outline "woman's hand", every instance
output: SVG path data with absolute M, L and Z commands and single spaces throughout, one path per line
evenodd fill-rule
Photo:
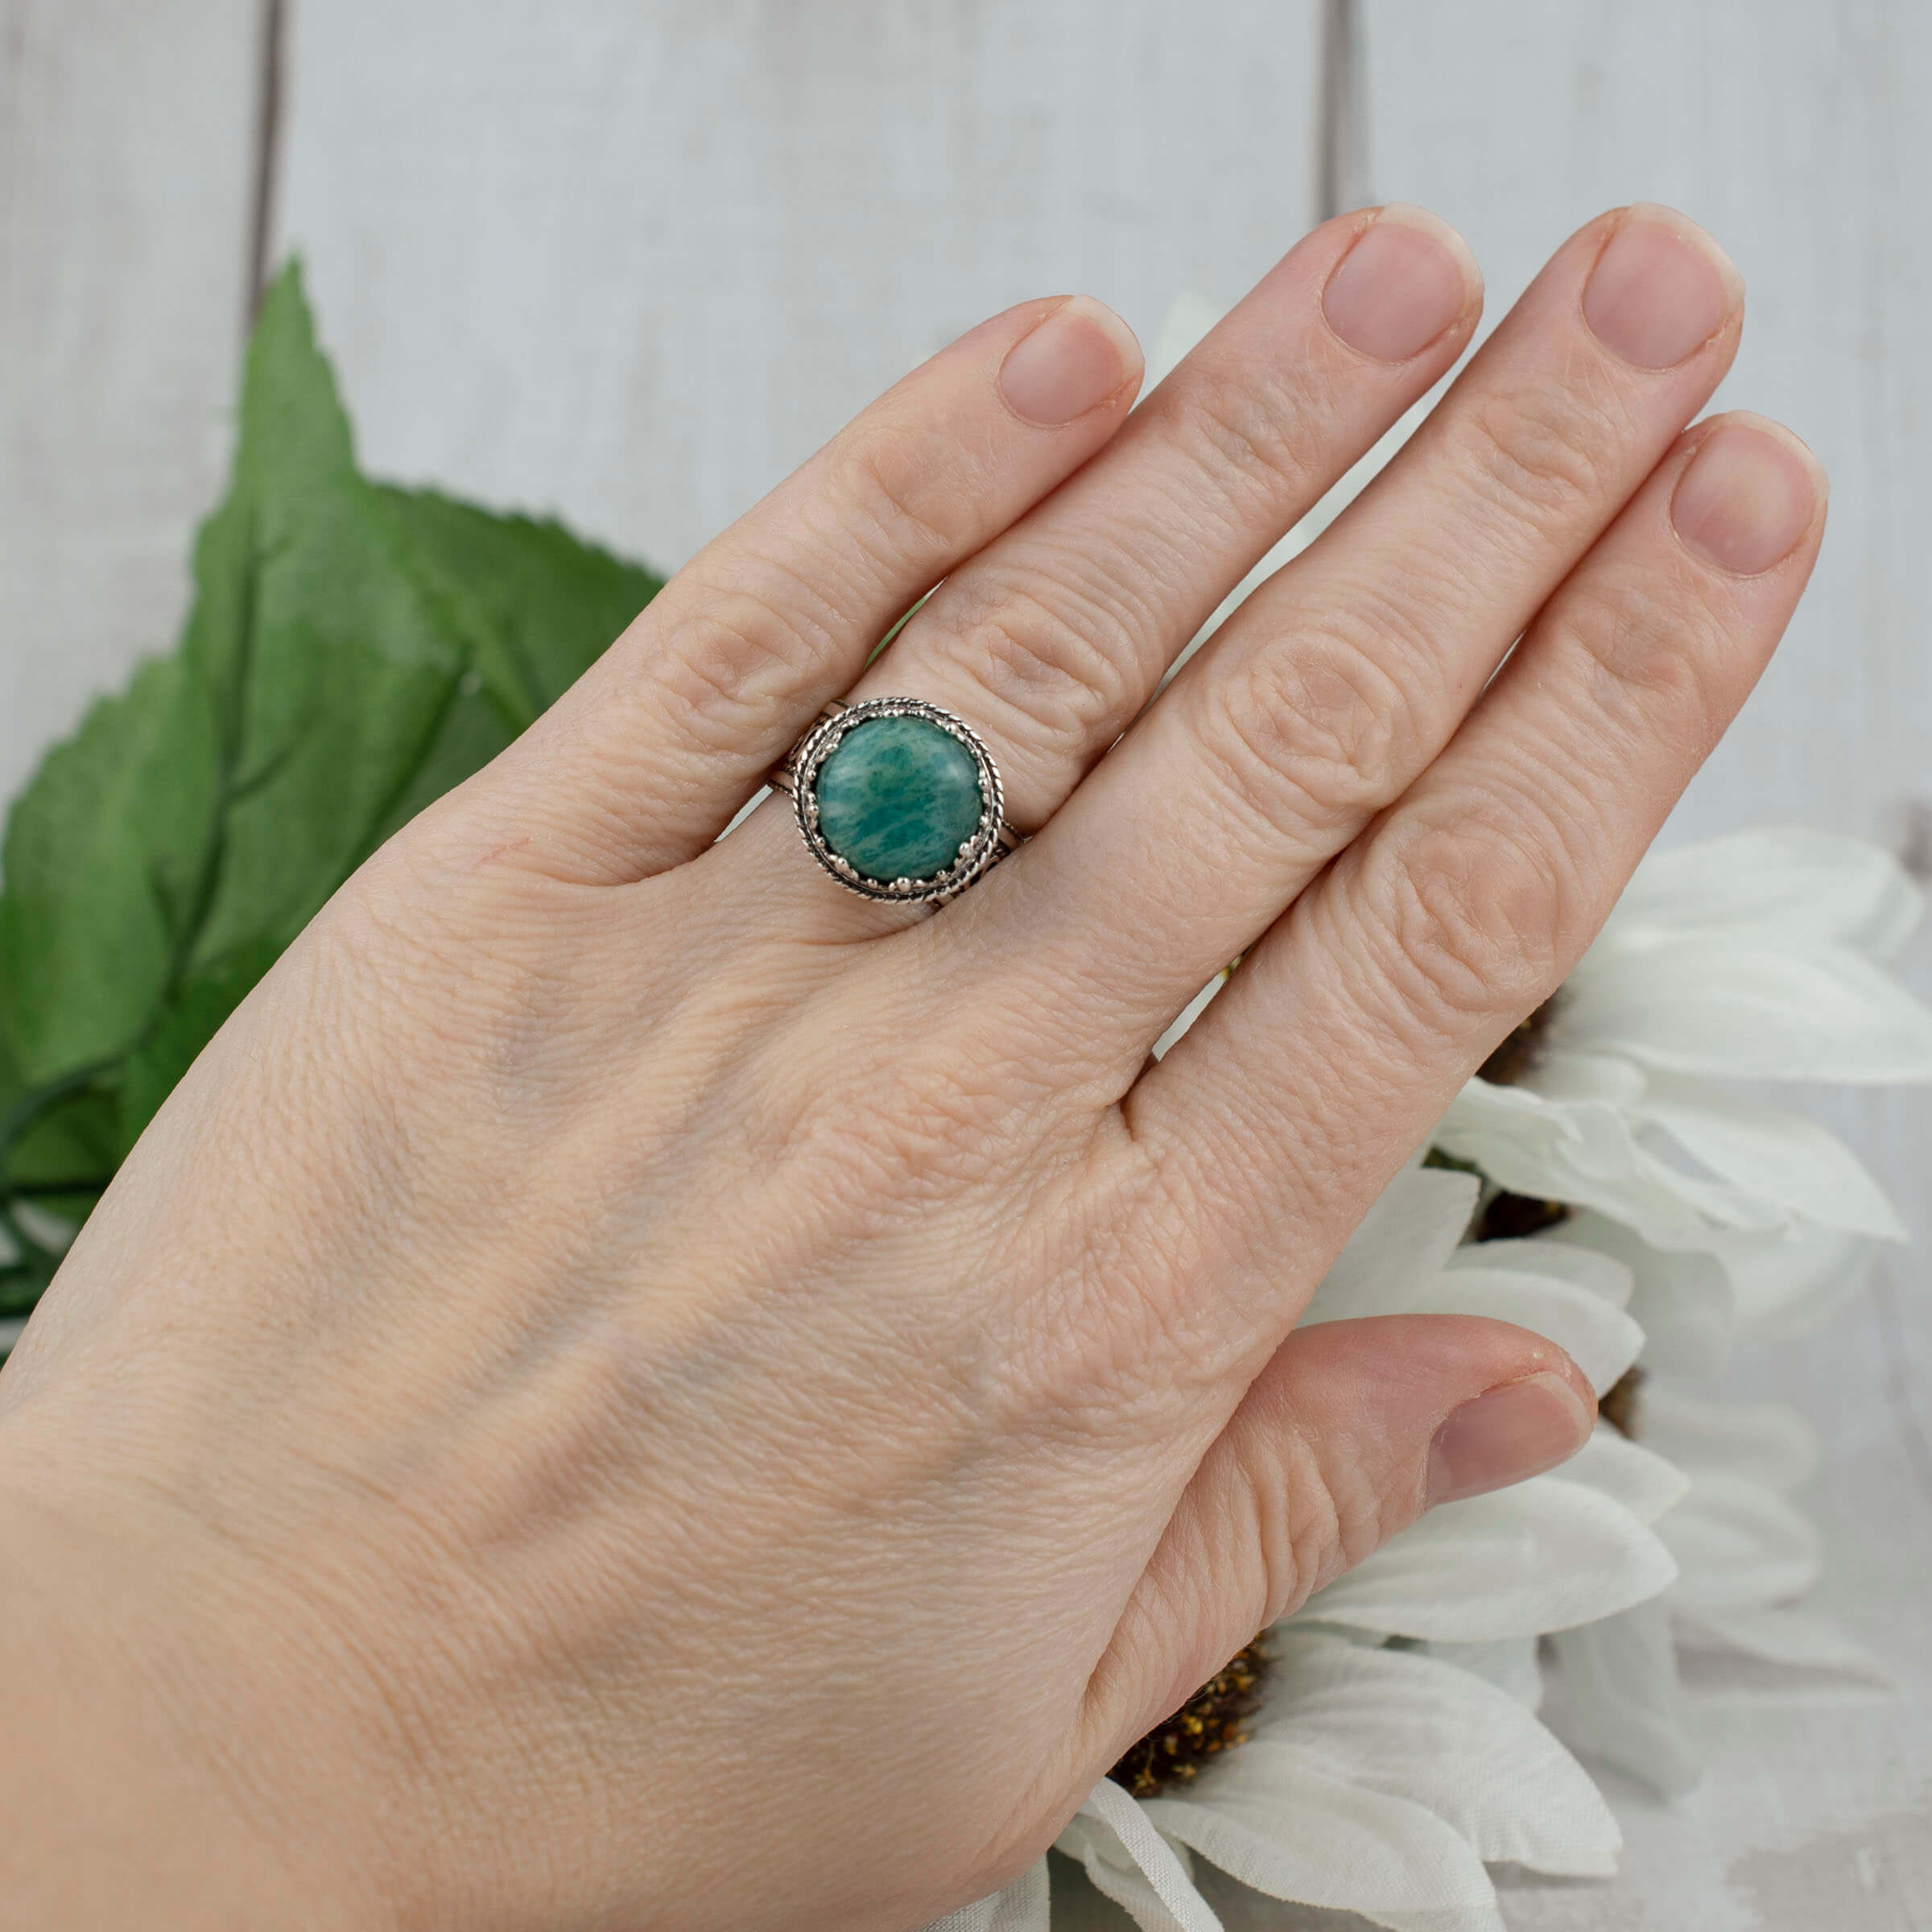
M 1331 221 L 1302 242 L 1131 417 L 1141 361 L 1125 328 L 1091 300 L 1032 302 L 985 324 L 909 377 L 677 576 L 591 675 L 511 750 L 382 849 L 316 922 L 192 1070 L 89 1222 L 0 1383 L 0 1476 L 17 1563 L 6 1611 L 10 1922 L 462 1927 L 907 1927 L 993 1889 L 1032 1860 L 1115 1757 L 1268 1622 L 1437 1501 L 1526 1476 L 1575 1448 L 1591 1420 L 1588 1387 L 1554 1346 L 1501 1323 L 1436 1316 L 1290 1330 L 1331 1257 L 1477 1064 L 1560 981 L 1762 667 L 1809 572 L 1824 519 L 1821 474 L 1785 431 L 1747 418 L 1685 427 L 1728 366 L 1740 326 L 1736 275 L 1689 222 L 1653 208 L 1611 213 L 1567 242 L 1407 447 L 1321 541 L 1254 595 L 1137 724 L 1173 657 L 1253 562 L 1457 359 L 1480 308 L 1468 251 L 1433 217 L 1400 207 Z M 828 700 L 854 691 L 931 700 L 985 737 L 1029 845 L 936 917 L 849 894 L 811 861 L 782 799 L 713 840 Z M 1159 1065 L 1148 1049 L 1192 993 L 1239 953 L 1230 987 Z M 944 580 L 876 664 L 866 658 L 899 613 Z

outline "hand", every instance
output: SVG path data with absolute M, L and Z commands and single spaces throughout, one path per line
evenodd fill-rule
M 11 1923 L 322 1923 L 479 1927 L 906 1927 L 993 1889 L 1032 1860 L 1116 1757 L 1267 1623 L 1437 1501 L 1528 1476 L 1576 1447 L 1591 1418 L 1588 1387 L 1554 1346 L 1497 1323 L 1406 1317 L 1290 1331 L 1332 1256 L 1473 1068 L 1560 981 L 1762 667 L 1810 569 L 1824 516 L 1818 469 L 1786 432 L 1748 418 L 1685 427 L 1730 363 L 1741 316 L 1736 273 L 1690 223 L 1655 208 L 1611 213 L 1567 242 L 1406 448 L 1322 540 L 1252 597 L 1131 731 L 1172 658 L 1254 561 L 1459 355 L 1480 307 L 1468 251 L 1433 217 L 1398 208 L 1331 221 L 1298 246 L 1136 414 L 1133 339 L 1094 302 L 1031 302 L 985 323 L 910 376 L 678 576 L 589 676 L 511 750 L 382 849 L 316 922 L 192 1070 L 108 1193 L 0 1381 L 0 1481 L 19 1560 L 6 1616 Z M 848 894 L 802 850 L 782 799 L 716 836 L 829 698 L 928 698 L 989 741 L 1028 846 L 936 917 Z M 1159 1065 L 1150 1045 L 1222 964 L 1246 955 L 1225 993 Z M 943 585 L 869 671 L 875 641 L 939 579 Z

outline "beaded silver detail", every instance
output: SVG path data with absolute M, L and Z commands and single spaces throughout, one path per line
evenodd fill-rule
M 771 786 L 791 796 L 799 832 L 808 850 L 823 869 L 847 889 L 869 898 L 942 908 L 1019 846 L 1021 837 L 1004 820 L 1002 781 L 988 747 L 964 721 L 939 707 L 910 697 L 888 697 L 849 705 L 834 701 L 770 777 Z M 954 863 L 928 877 L 875 880 L 860 873 L 828 844 L 819 826 L 815 782 L 819 768 L 848 733 L 872 719 L 898 716 L 915 717 L 943 729 L 964 747 L 974 761 L 983 807 L 974 832 L 960 846 Z

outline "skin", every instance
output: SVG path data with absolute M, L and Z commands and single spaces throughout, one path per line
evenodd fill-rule
M 580 686 L 496 763 L 399 834 L 341 892 L 200 1059 L 114 1183 L 0 1378 L 5 1925 L 534 1928 L 911 1927 L 1002 1885 L 1036 1857 L 1107 1765 L 1260 1629 L 1441 1499 L 1527 1476 L 1573 1449 L 1591 1419 L 1587 1385 L 1554 1346 L 1503 1323 L 1427 1316 L 1290 1330 L 1334 1254 L 1475 1067 L 1562 980 L 1764 664 L 1807 576 L 1823 526 L 1823 481 L 1795 439 L 1750 419 L 1687 427 L 1733 357 L 1742 294 L 1715 245 L 1665 210 L 1616 210 L 1567 241 L 1392 467 L 1141 715 L 1175 653 L 1255 559 L 1467 347 L 1481 303 L 1472 263 L 1432 217 L 1366 210 L 1311 234 L 1131 419 L 1138 352 L 1098 304 L 1037 301 L 993 318 L 913 373 L 679 575 Z M 937 701 L 987 738 L 1030 845 L 937 917 L 844 894 L 801 851 L 781 800 L 712 841 L 828 698 L 855 691 Z M 1149 1046 L 1218 966 L 1246 952 L 1228 989 L 1158 1066 Z M 1650 266 L 1589 285 L 1634 224 Z M 943 585 L 869 672 L 875 640 L 939 579 Z M 1057 317 L 1060 349 L 1018 349 Z

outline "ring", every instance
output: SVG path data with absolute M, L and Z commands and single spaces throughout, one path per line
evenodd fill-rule
M 887 697 L 852 704 L 831 704 L 771 778 L 772 787 L 790 795 L 804 844 L 824 870 L 846 888 L 868 898 L 943 907 L 1018 846 L 1022 840 L 1005 820 L 1001 777 L 987 746 L 963 720 L 936 706 L 909 697 Z

